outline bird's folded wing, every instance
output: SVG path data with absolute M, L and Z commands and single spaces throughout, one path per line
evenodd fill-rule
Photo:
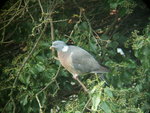
M 99 71 L 100 70 L 100 66 L 96 60 L 95 60 L 93 56 L 86 51 L 81 48 L 73 46 L 70 47 L 70 48 L 73 52 L 71 56 L 72 58 L 72 64 L 76 70 L 80 72 L 81 73 L 88 73 L 96 71 Z

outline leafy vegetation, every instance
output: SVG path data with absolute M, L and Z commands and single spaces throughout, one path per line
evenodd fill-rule
M 1 57 L 0 64 L 0 112 L 5 113 L 38 113 L 54 113 L 58 112 L 63 113 L 80 113 L 84 112 L 113 113 L 150 113 L 150 89 L 149 85 L 150 81 L 150 25 L 149 20 L 150 15 L 149 10 L 142 1 L 125 0 L 53 0 L 12 0 L 5 3 L 1 9 L 0 24 L 0 31 L 1 35 L 0 44 Z M 91 74 L 82 76 L 81 74 L 80 79 L 86 86 L 89 90 L 88 94 L 84 92 L 80 85 L 73 79 L 71 74 L 66 71 L 55 58 L 56 54 L 55 51 L 51 51 L 49 48 L 53 40 L 62 40 L 70 44 L 74 44 L 83 48 L 88 51 L 102 64 L 110 68 L 110 71 L 105 77 L 110 86 L 105 86 L 103 81 L 100 80 L 99 75 L 95 75 Z

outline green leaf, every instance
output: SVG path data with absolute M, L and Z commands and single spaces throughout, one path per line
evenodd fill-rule
M 38 72 L 36 68 L 35 67 L 31 67 L 29 71 L 31 74 L 36 75 Z
M 114 42 L 111 42 L 108 46 L 114 49 L 118 47 L 117 46 L 120 44 L 116 41 L 112 41 Z
M 146 47 L 143 49 L 143 55 L 148 56 L 150 55 L 150 48 Z
M 41 72 L 45 70 L 45 66 L 44 65 L 39 63 L 39 64 L 36 65 L 36 69 L 37 68 L 39 72 Z
M 21 101 L 20 102 L 24 107 L 28 102 L 27 98 L 28 100 L 28 95 L 24 95 L 26 96 L 23 96 Z
M 92 51 L 96 53 L 97 51 L 96 52 L 97 48 L 96 44 L 95 44 L 91 42 L 89 42 L 91 50 Z
M 19 76 L 19 80 L 23 83 L 25 84 L 29 84 L 30 83 L 30 79 L 31 75 L 29 74 L 21 74 L 23 75 Z
M 107 104 L 106 102 L 102 102 L 100 106 L 101 106 L 101 107 L 104 111 L 106 113 L 111 113 L 111 109 L 110 108 Z
M 75 111 L 75 113 L 82 113 L 79 111 Z
M 40 42 L 40 46 L 47 47 L 49 48 L 50 47 L 50 43 L 46 42 L 42 42 L 41 44 Z
M 113 9 L 116 9 L 118 5 L 117 3 L 110 3 L 110 7 Z
M 85 31 L 88 30 L 88 26 L 87 22 L 82 22 L 80 28 L 81 29 Z
M 142 85 L 140 84 L 135 87 L 135 88 L 137 92 L 140 92 L 142 89 Z
M 95 94 L 92 98 L 92 104 L 93 102 L 92 109 L 94 111 L 96 111 L 100 102 L 100 95 L 102 94 L 97 93 L 99 94 Z
M 125 15 L 127 10 L 124 8 L 123 8 L 119 10 L 119 15 L 122 17 Z
M 113 97 L 112 90 L 111 92 L 110 87 L 109 89 L 108 87 L 104 89 L 104 91 L 109 97 Z
M 103 34 L 101 37 L 101 39 L 106 40 L 110 39 L 111 38 L 107 35 Z
M 41 56 L 36 56 L 36 60 L 39 62 L 44 62 L 45 59 Z

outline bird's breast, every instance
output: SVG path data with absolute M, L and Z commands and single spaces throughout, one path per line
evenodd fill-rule
M 73 74 L 77 74 L 72 64 L 72 59 L 71 55 L 73 55 L 71 53 L 63 52 L 58 52 L 58 56 L 59 60 L 63 67 L 69 71 L 69 72 Z

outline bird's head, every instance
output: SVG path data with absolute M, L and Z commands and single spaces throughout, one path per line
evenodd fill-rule
M 52 41 L 52 46 L 49 48 L 52 49 L 53 48 L 57 50 L 58 51 L 63 51 L 64 52 L 68 50 L 67 47 L 68 49 L 68 47 L 65 42 L 61 41 L 54 41 L 53 43 Z

